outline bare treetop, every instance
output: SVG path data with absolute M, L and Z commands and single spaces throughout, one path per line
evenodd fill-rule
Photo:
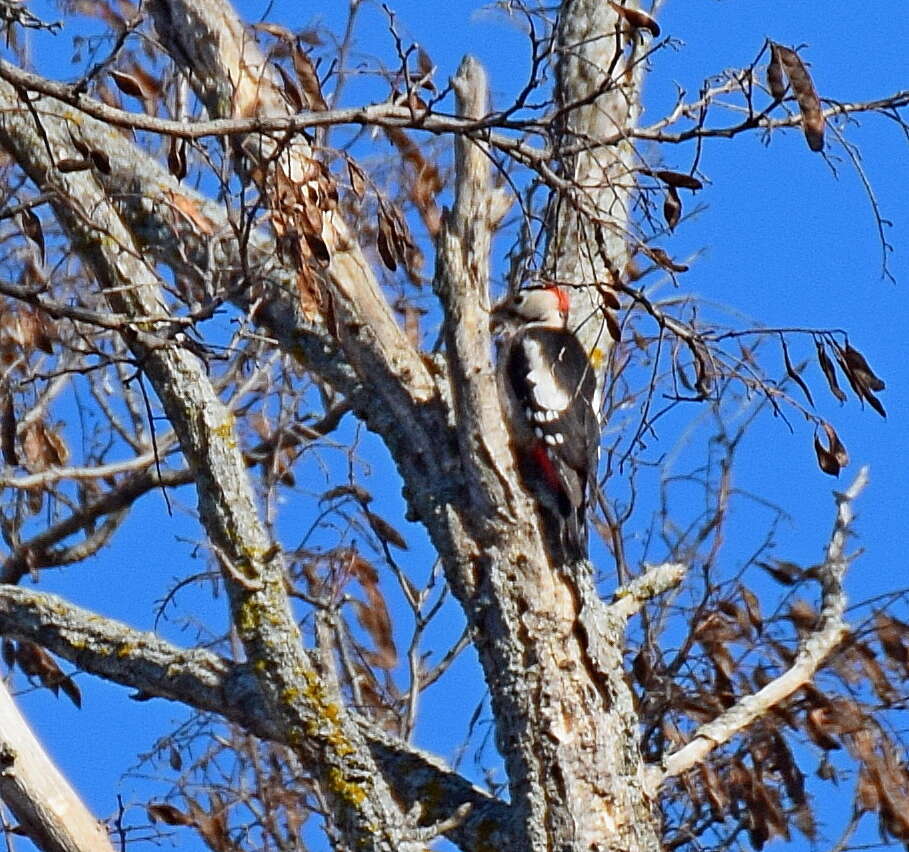
M 164 698 L 188 708 L 184 724 L 150 734 L 139 768 L 167 791 L 100 817 L 122 847 L 196 834 L 212 850 L 305 849 L 321 831 L 337 849 L 419 851 L 443 837 L 462 849 L 651 851 L 806 838 L 846 849 L 865 814 L 875 814 L 881 843 L 909 841 L 909 787 L 902 718 L 909 665 L 903 591 L 858 609 L 846 599 L 855 503 L 870 479 L 866 466 L 848 470 L 831 510 L 832 532 L 811 529 L 817 564 L 793 563 L 778 547 L 784 488 L 809 489 L 793 479 L 760 496 L 738 485 L 737 465 L 757 432 L 772 464 L 775 435 L 792 433 L 822 473 L 837 478 L 852 462 L 832 402 L 886 415 L 873 344 L 844 325 L 768 324 L 696 295 L 697 258 L 681 255 L 681 239 L 712 188 L 705 150 L 799 134 L 804 162 L 854 171 L 865 190 L 886 274 L 890 275 L 889 225 L 853 136 L 857 122 L 883 116 L 906 135 L 907 90 L 849 103 L 821 86 L 810 48 L 772 37 L 742 47 L 740 68 L 721 69 L 659 116 L 644 111 L 642 91 L 663 57 L 686 51 L 654 6 L 604 0 L 497 4 L 497 14 L 526 37 L 526 78 L 498 83 L 475 57 L 443 70 L 394 9 L 350 2 L 340 31 L 274 20 L 244 21 L 226 0 L 83 0 L 61 3 L 59 24 L 12 0 L 0 0 L 6 47 L 0 63 L 0 264 L 1 635 L 8 669 L 92 712 L 92 678 L 124 686 L 139 701 Z M 20 725 L 2 726 L 3 803 L 39 848 L 81 848 L 104 839 L 63 779 L 42 790 L 43 758 Z M 130 514 L 151 518 L 132 550 L 161 587 L 154 632 L 142 632 L 123 611 L 99 613 L 53 593 L 51 567 L 90 573 L 122 545 Z M 432 729 L 427 689 L 444 690 L 455 665 L 476 677 L 479 707 L 452 691 L 451 703 L 477 767 L 450 766 L 414 746 L 417 731 Z M 517 356 L 506 341 L 498 358 L 489 323 L 494 298 L 532 287 L 554 300 Z M 837 785 L 843 812 L 826 826 L 818 798 Z M 64 44 L 78 52 L 69 75 L 44 59 Z M 163 565 L 158 550 L 176 538 L 186 562 Z M 70 826 L 43 803 L 53 795 L 79 816 Z M 214 592 L 213 610 L 191 611 L 182 598 Z M 76 15 L 90 18 L 93 34 L 68 41 Z M 800 238 L 798 226 L 779 222 L 779 240 Z M 381 16 L 384 32 L 363 28 L 363 14 Z

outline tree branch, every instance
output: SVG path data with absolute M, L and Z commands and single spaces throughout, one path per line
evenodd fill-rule
M 151 382 L 178 437 L 196 481 L 200 515 L 212 549 L 219 558 L 235 624 L 249 660 L 262 663 L 254 668 L 271 712 L 313 772 L 330 803 L 339 828 L 352 845 L 367 850 L 397 850 L 401 815 L 357 730 L 344 710 L 340 695 L 328 693 L 300 644 L 298 630 L 285 593 L 283 557 L 260 521 L 243 457 L 235 439 L 232 417 L 214 391 L 203 364 L 182 346 L 147 339 L 143 332 L 126 329 L 122 335 Z M 42 191 L 53 189 L 55 213 L 75 246 L 94 271 L 113 311 L 136 318 L 166 311 L 157 279 L 101 187 L 86 172 L 60 173 L 50 154 L 77 155 L 68 130 L 56 124 L 36 127 L 32 113 L 23 109 L 16 92 L 4 81 L 0 86 L 0 142 Z
M 13 639 L 35 642 L 88 673 L 137 690 L 137 698 L 157 697 L 175 701 L 224 719 L 261 738 L 295 747 L 295 741 L 269 714 L 264 696 L 249 664 L 237 664 L 201 648 L 186 649 L 172 645 L 151 633 L 138 631 L 126 625 L 72 605 L 56 596 L 21 587 L 0 586 L 0 634 Z M 446 834 L 464 848 L 479 848 L 483 842 L 494 843 L 494 848 L 510 849 L 508 806 L 483 792 L 433 758 L 392 737 L 355 714 L 356 721 L 384 775 L 408 810 L 418 803 L 422 806 L 421 821 L 433 823 L 450 818 L 465 803 L 472 807 L 467 817 Z M 314 715 L 308 722 L 316 726 L 322 721 Z
M 849 562 L 845 549 L 853 517 L 852 504 L 868 483 L 868 467 L 863 467 L 850 487 L 844 493 L 835 492 L 837 513 L 824 563 L 816 569 L 822 585 L 822 604 L 817 629 L 802 642 L 792 666 L 757 692 L 744 698 L 720 716 L 696 730 L 691 741 L 664 759 L 662 768 L 650 767 L 650 790 L 654 795 L 662 782 L 686 771 L 699 763 L 715 748 L 727 742 L 811 680 L 824 660 L 839 644 L 849 631 L 843 616 L 846 603 L 843 581 Z
M 17 708 L 4 682 L 0 679 L 0 796 L 28 837 L 44 852 L 114 852 L 104 828 L 92 815 L 43 749 Z

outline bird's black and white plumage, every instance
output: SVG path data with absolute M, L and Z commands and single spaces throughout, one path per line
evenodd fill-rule
M 585 350 L 575 335 L 567 328 L 569 301 L 567 293 L 556 285 L 523 289 L 494 309 L 492 321 L 501 334 L 498 362 L 498 378 L 500 394 L 510 429 L 512 446 L 524 486 L 535 496 L 552 550 L 564 561 L 576 561 L 587 557 L 586 513 L 588 496 L 595 484 L 599 442 L 599 427 L 596 377 Z

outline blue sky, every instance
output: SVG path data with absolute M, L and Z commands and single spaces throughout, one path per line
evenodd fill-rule
M 705 211 L 660 242 L 675 258 L 701 253 L 679 288 L 773 326 L 842 327 L 888 385 L 881 398 L 889 413 L 886 422 L 851 398 L 842 408 L 827 393 L 816 367 L 806 373 L 821 414 L 835 424 L 853 459 L 837 484 L 817 469 L 808 426 L 793 419 L 794 431 L 766 414 L 745 442 L 736 481 L 741 488 L 778 500 L 793 516 L 777 535 L 779 555 L 807 564 L 818 559 L 832 520 L 831 489 L 846 484 L 861 463 L 871 465 L 871 485 L 859 502 L 858 543 L 864 552 L 849 574 L 849 590 L 856 601 L 906 584 L 904 545 L 907 535 L 906 458 L 909 451 L 909 361 L 904 329 L 909 318 L 905 289 L 909 280 L 909 142 L 893 121 L 869 115 L 847 130 L 848 138 L 861 146 L 862 160 L 884 217 L 894 222 L 885 235 L 895 249 L 887 261 L 896 283 L 882 278 L 880 245 L 871 208 L 859 178 L 838 144 L 830 139 L 830 164 L 808 150 L 798 130 L 709 142 L 699 164 L 709 183 L 696 198 Z M 847 102 L 886 95 L 908 85 L 905 45 L 909 42 L 909 20 L 900 14 L 885 20 L 857 12 L 852 4 L 821 4 L 735 0 L 678 0 L 668 3 L 661 17 L 662 29 L 679 43 L 655 57 L 646 90 L 644 122 L 661 115 L 680 87 L 695 94 L 707 76 L 751 62 L 766 37 L 803 49 L 821 95 Z M 133 703 L 121 688 L 82 679 L 86 707 L 81 712 L 41 691 L 23 697 L 21 704 L 56 758 L 99 816 L 113 813 L 117 791 L 128 801 L 149 795 L 146 780 L 119 777 L 167 724 L 185 717 L 183 709 L 161 702 Z M 179 511 L 149 549 L 149 530 L 161 517 L 160 496 L 150 494 L 104 557 L 46 578 L 42 586 L 142 628 L 153 627 L 155 603 L 170 580 L 201 569 L 184 540 L 198 534 L 189 516 Z M 437 79 L 445 80 L 468 50 L 486 63 L 497 105 L 503 105 L 525 76 L 527 52 L 519 30 L 475 1 L 400 0 L 393 5 L 403 32 L 426 47 L 439 68 Z M 451 759 L 483 690 L 468 655 L 425 698 L 418 742 Z M 269 19 L 297 29 L 319 20 L 335 25 L 348 4 L 303 4 L 295 0 L 247 0 L 238 5 L 252 21 L 269 6 Z M 372 437 L 364 437 L 364 452 L 372 466 L 371 486 L 390 519 L 400 519 L 403 506 L 393 470 Z M 358 48 L 391 60 L 392 48 L 381 8 L 367 3 L 362 14 Z M 187 590 L 179 602 L 183 612 L 203 611 L 213 629 L 223 627 L 224 602 Z M 55 37 L 61 50 L 42 52 L 38 65 L 49 74 L 70 78 L 70 30 Z M 695 155 L 692 144 L 662 151 L 666 165 L 686 171 Z M 671 449 L 699 413 L 694 411 L 673 421 L 662 436 Z M 744 511 L 732 521 L 730 536 L 754 536 L 755 516 Z M 418 543 L 410 557 L 417 577 L 424 576 L 432 554 Z M 168 625 L 168 636 L 189 645 L 197 637 Z M 452 607 L 444 619 L 448 630 L 457 631 L 461 616 Z M 747 545 L 732 543 L 730 566 Z M 793 345 L 794 360 L 811 352 Z M 191 507 L 195 498 L 185 491 L 181 498 Z

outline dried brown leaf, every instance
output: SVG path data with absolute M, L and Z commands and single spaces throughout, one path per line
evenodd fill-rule
M 16 338 L 25 353 L 37 348 L 48 354 L 53 354 L 53 346 L 52 341 L 56 336 L 56 331 L 50 319 L 41 310 L 25 308 L 15 313 L 16 333 Z
M 726 679 L 731 679 L 735 671 L 735 664 L 732 656 L 728 648 L 725 644 L 717 643 L 712 643 L 707 649 L 708 655 L 717 671 L 721 673 Z
M 171 769 L 177 772 L 181 771 L 183 764 L 182 757 L 178 749 L 172 746 L 169 749 L 169 757 L 168 761 Z
M 380 256 L 384 264 L 390 271 L 394 272 L 397 268 L 397 264 L 392 247 L 393 242 L 387 217 L 380 212 L 377 235 L 377 248 Z
M 351 497 L 359 502 L 366 504 L 372 501 L 373 497 L 366 489 L 361 486 L 353 484 L 348 484 L 335 487 L 323 493 L 320 498 L 320 503 L 326 502 L 343 497 Z
M 375 566 L 352 551 L 348 563 L 348 568 L 359 583 L 366 596 L 366 602 L 354 601 L 358 621 L 373 641 L 376 650 L 368 654 L 369 661 L 374 666 L 388 670 L 397 665 L 398 657 L 393 635 L 392 622 L 385 598 L 379 585 L 379 576 Z M 376 516 L 371 513 L 366 513 L 374 529 Z
M 823 427 L 827 436 L 831 451 L 840 467 L 846 467 L 849 463 L 849 456 L 846 449 L 832 425 L 824 420 Z
M 817 613 L 812 605 L 803 600 L 797 600 L 791 604 L 788 612 L 787 617 L 796 628 L 800 636 L 812 631 L 816 627 L 817 621 Z
M 419 46 L 417 53 L 417 65 L 419 73 L 423 78 L 428 78 L 435 71 L 435 65 L 429 55 L 422 46 Z
M 840 744 L 828 730 L 827 725 L 827 714 L 825 708 L 815 707 L 808 712 L 806 720 L 806 731 L 810 739 L 818 746 L 826 751 L 837 750 L 843 748 Z
M 887 417 L 886 411 L 881 402 L 871 392 L 866 390 L 864 394 L 864 398 L 873 409 L 881 416 L 885 418 Z
M 259 21 L 251 25 L 252 29 L 257 31 L 266 33 L 281 41 L 292 43 L 295 37 L 292 31 L 284 26 L 267 21 Z
M 823 472 L 833 476 L 838 476 L 842 467 L 848 466 L 849 457 L 845 447 L 840 440 L 832 425 L 824 421 L 822 425 L 827 436 L 828 446 L 824 446 L 817 435 L 814 436 L 814 445 L 819 466 Z
M 707 800 L 714 818 L 718 820 L 723 819 L 729 805 L 729 798 L 723 783 L 712 766 L 706 761 L 701 763 L 698 770 L 702 786 L 707 796 Z
M 286 99 L 294 111 L 298 112 L 303 110 L 305 106 L 304 98 L 299 88 L 281 64 L 275 65 L 282 80 L 283 88 Z
M 854 658 L 859 665 L 863 673 L 871 684 L 875 692 L 884 704 L 889 704 L 893 700 L 897 693 L 883 669 L 878 662 L 872 649 L 863 643 L 856 643 L 854 647 L 855 653 Z
M 327 268 L 330 263 L 331 257 L 329 250 L 326 243 L 319 234 L 308 230 L 304 230 L 303 235 L 312 257 L 317 261 L 322 268 Z
M 756 595 L 749 589 L 742 587 L 741 592 L 744 603 L 745 601 L 746 610 L 749 621 L 759 636 L 762 632 L 763 624 L 759 601 Z
M 860 380 L 863 386 L 873 391 L 879 391 L 885 389 L 885 383 L 874 372 L 863 355 L 856 349 L 847 343 L 843 350 L 843 356 L 852 373 Z
M 67 676 L 59 680 L 59 686 L 61 690 L 70 700 L 76 708 L 81 709 L 82 705 L 82 700 L 81 691 L 75 682 L 71 677 Z
M 607 283 L 598 287 L 597 291 L 604 306 L 609 309 L 618 310 L 621 308 L 621 304 L 617 296 Z
M 91 149 L 89 153 L 89 157 L 95 169 L 105 175 L 111 175 L 112 169 L 108 155 L 104 152 L 98 149 Z
M 364 197 L 366 186 L 366 175 L 360 167 L 352 158 L 348 157 L 346 159 L 351 189 L 359 200 Z
M 26 428 L 22 439 L 22 443 L 27 467 L 33 471 L 42 471 L 54 466 L 60 466 L 64 464 L 69 454 L 65 443 L 56 431 L 49 428 L 41 421 L 32 421 Z
M 816 454 L 819 467 L 826 474 L 836 477 L 839 475 L 841 467 L 836 458 L 830 449 L 824 447 L 816 433 L 814 439 L 814 447 Z
M 21 671 L 28 676 L 35 678 L 44 686 L 50 689 L 57 695 L 60 683 L 65 677 L 62 671 L 50 655 L 43 648 L 32 642 L 20 640 L 17 645 L 16 652 L 16 661 Z

